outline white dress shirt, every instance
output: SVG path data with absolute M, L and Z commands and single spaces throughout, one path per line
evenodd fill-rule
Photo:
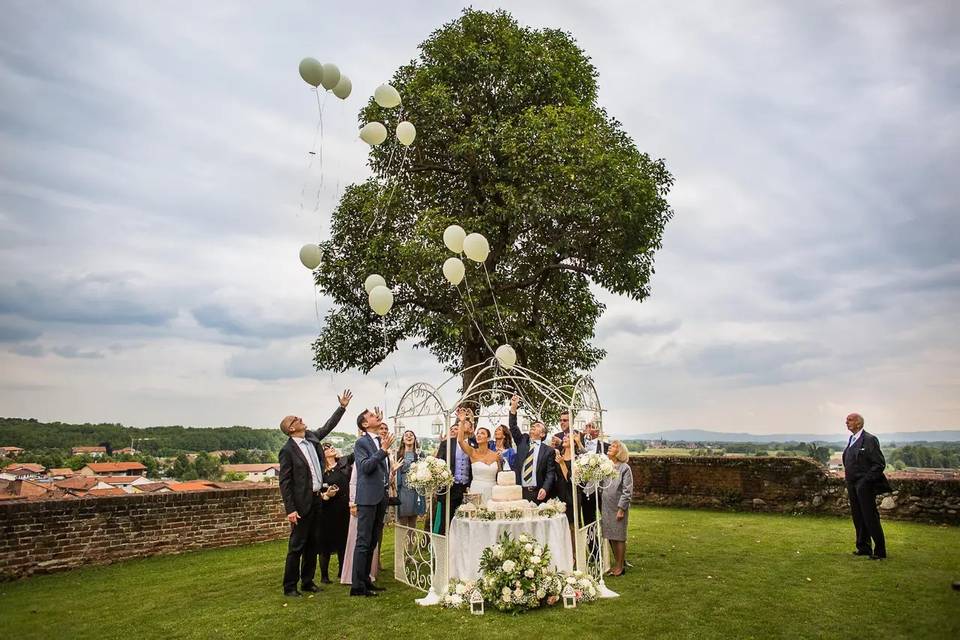
M 322 470 L 316 467 L 309 448 L 313 448 L 313 454 L 316 455 L 316 450 L 311 443 L 304 438 L 298 437 L 292 437 L 302 452 L 308 463 L 311 473 L 313 485 L 313 491 L 320 491 L 322 486 Z M 317 456 L 317 462 L 319 462 L 319 456 Z

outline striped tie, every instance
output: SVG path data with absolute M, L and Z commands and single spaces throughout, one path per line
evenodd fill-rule
M 523 470 L 523 476 L 522 485 L 527 486 L 533 483 L 533 472 L 534 450 L 532 446 L 524 463 Z

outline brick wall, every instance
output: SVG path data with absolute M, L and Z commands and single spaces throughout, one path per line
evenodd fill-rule
M 630 462 L 634 479 L 634 503 L 640 504 L 705 508 L 803 513 L 828 513 L 849 516 L 849 509 L 845 480 L 829 475 L 814 461 L 802 458 L 758 457 L 731 458 L 725 457 L 682 457 L 632 456 Z M 927 480 L 890 479 L 894 494 L 877 497 L 882 518 L 888 518 L 960 525 L 960 480 L 933 479 Z
M 161 494 L 148 494 L 64 500 L 42 500 L 0 504 L 0 580 L 56 571 L 89 564 L 106 564 L 130 558 L 162 554 L 173 554 L 196 549 L 239 545 L 287 537 L 288 530 L 278 489 L 272 487 Z

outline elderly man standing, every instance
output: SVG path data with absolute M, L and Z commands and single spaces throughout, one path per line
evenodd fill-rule
M 297 589 L 298 578 L 304 591 L 315 592 L 320 590 L 314 580 L 320 537 L 319 517 L 324 496 L 333 497 L 336 493 L 337 487 L 323 488 L 321 442 L 339 423 L 353 395 L 348 388 L 338 398 L 339 406 L 323 427 L 315 432 L 309 431 L 303 420 L 295 416 L 285 416 L 280 424 L 281 431 L 289 437 L 279 454 L 279 485 L 285 509 L 291 528 L 283 580 L 284 595 L 298 598 L 301 594 Z
M 877 437 L 864 431 L 864 418 L 855 412 L 846 417 L 846 427 L 851 434 L 843 454 L 843 461 L 851 511 L 856 533 L 856 550 L 852 553 L 859 556 L 869 556 L 872 561 L 887 558 L 884 536 L 876 503 L 876 495 L 893 491 L 883 473 L 886 465 Z

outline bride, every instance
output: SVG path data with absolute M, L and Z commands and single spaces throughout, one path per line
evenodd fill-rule
M 469 458 L 471 463 L 472 482 L 467 492 L 481 494 L 481 504 L 485 504 L 492 496 L 492 487 L 496 484 L 497 474 L 501 467 L 501 456 L 490 448 L 491 436 L 489 429 L 481 427 L 476 429 L 475 436 L 477 448 L 472 447 L 467 440 L 466 430 L 462 428 L 458 430 L 457 438 L 459 445 Z

